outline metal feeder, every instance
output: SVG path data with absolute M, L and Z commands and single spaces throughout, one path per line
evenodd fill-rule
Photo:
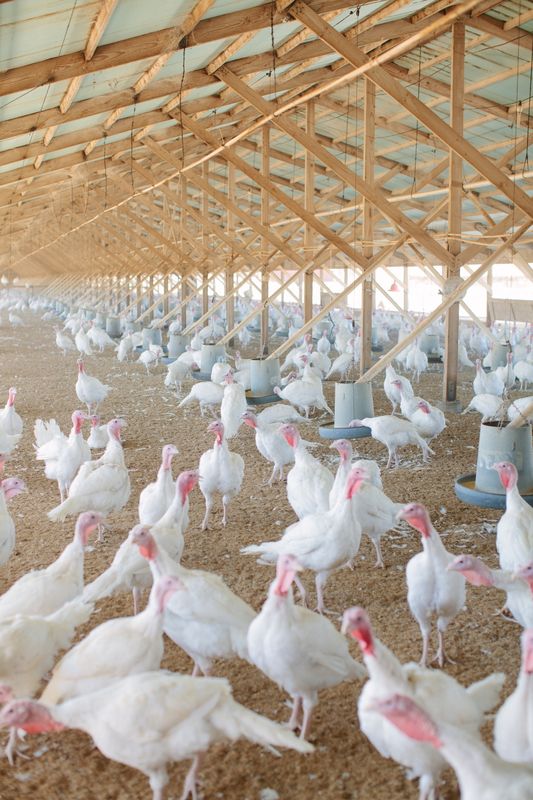
M 280 365 L 278 357 L 270 359 L 251 359 L 250 378 L 251 389 L 245 393 L 247 400 L 254 404 L 261 405 L 279 402 L 280 398 L 272 390 L 273 386 L 279 385 L 280 375 Z
M 319 427 L 319 435 L 323 438 L 329 439 L 350 438 L 362 438 L 371 436 L 371 429 L 365 426 L 354 428 L 347 427 L 353 419 L 360 419 L 374 416 L 372 389 L 371 383 L 355 383 L 346 381 L 346 382 L 335 382 L 335 407 L 333 423 Z
M 476 473 L 459 477 L 455 483 L 455 495 L 465 503 L 489 508 L 505 508 L 506 504 L 505 490 L 492 466 L 499 461 L 509 461 L 516 466 L 518 473 L 518 490 L 528 504 L 533 505 L 533 460 L 532 429 L 530 424 L 512 428 L 497 422 L 481 423 Z

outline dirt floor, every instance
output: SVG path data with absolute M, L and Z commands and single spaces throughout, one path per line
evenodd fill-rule
M 285 752 L 280 759 L 246 742 L 211 748 L 202 769 L 202 797 L 232 800 L 267 800 L 295 798 L 323 798 L 329 800 L 407 800 L 418 796 L 417 786 L 407 780 L 401 767 L 382 758 L 359 730 L 355 706 L 362 684 L 345 684 L 323 693 L 314 719 L 311 739 L 316 746 L 315 754 L 304 757 Z M 58 525 L 48 521 L 45 513 L 58 503 L 57 487 L 44 477 L 43 465 L 34 461 L 33 420 L 53 417 L 68 431 L 71 413 L 79 404 L 75 395 L 76 357 L 63 357 L 55 347 L 52 326 L 27 313 L 25 327 L 14 331 L 5 323 L 0 326 L 0 370 L 3 395 L 11 384 L 18 386 L 17 409 L 25 421 L 24 439 L 6 468 L 6 475 L 20 475 L 31 490 L 14 501 L 11 509 L 17 524 L 17 551 L 0 576 L 1 591 L 31 568 L 44 566 L 54 560 L 72 537 L 73 520 Z M 118 545 L 137 521 L 138 492 L 156 476 L 162 444 L 174 442 L 180 449 L 174 472 L 196 467 L 201 453 L 213 444 L 196 406 L 178 412 L 175 394 L 163 386 L 164 367 L 147 376 L 142 364 L 119 364 L 110 351 L 87 360 L 87 369 L 114 388 L 101 410 L 106 419 L 119 415 L 127 418 L 125 445 L 133 491 L 125 511 L 112 517 L 112 529 L 86 558 L 86 579 L 93 580 L 110 562 Z M 276 537 L 295 519 L 286 499 L 285 485 L 265 486 L 271 468 L 256 451 L 252 430 L 243 427 L 232 446 L 246 461 L 243 489 L 230 508 L 230 524 L 223 530 L 218 508 L 210 531 L 200 532 L 204 501 L 198 489 L 191 496 L 191 522 L 186 538 L 184 565 L 218 571 L 233 590 L 259 610 L 274 572 L 239 552 L 243 545 Z M 385 491 L 396 502 L 420 501 L 425 503 L 450 552 L 472 552 L 496 566 L 494 527 L 500 512 L 465 506 L 454 497 L 455 476 L 474 470 L 480 417 L 448 415 L 448 428 L 433 444 L 435 455 L 430 466 L 422 465 L 417 452 L 404 451 L 402 467 L 383 473 Z M 151 797 L 147 781 L 141 773 L 105 759 L 82 732 L 73 731 L 30 739 L 31 760 L 18 760 L 13 769 L 3 760 L 0 769 L 0 800 L 75 798 L 79 800 L 121 800 Z M 374 553 L 369 540 L 364 537 L 355 571 L 344 570 L 331 577 L 326 588 L 326 604 L 340 612 L 358 603 L 367 607 L 377 635 L 404 661 L 420 659 L 421 635 L 407 608 L 404 569 L 409 558 L 420 550 L 419 534 L 408 529 L 383 539 L 385 570 L 374 569 Z M 468 587 L 467 609 L 451 624 L 447 638 L 449 654 L 457 663 L 447 669 L 465 685 L 499 669 L 506 672 L 505 694 L 513 689 L 519 665 L 519 626 L 493 614 L 504 598 L 500 593 Z M 241 661 L 217 663 L 216 674 L 230 679 L 236 699 L 256 711 L 283 722 L 289 715 L 286 696 L 256 669 Z M 82 634 L 105 619 L 132 613 L 131 596 L 125 594 L 103 601 Z M 432 401 L 440 397 L 443 370 L 440 366 L 423 376 L 416 392 Z M 190 672 L 190 659 L 167 639 L 163 666 L 177 671 Z M 385 448 L 370 438 L 357 442 L 360 455 L 386 463 Z M 179 798 L 187 764 L 170 765 L 169 798 Z M 374 388 L 375 413 L 390 413 L 380 378 Z M 472 370 L 461 374 L 460 399 L 466 403 L 471 397 Z M 447 800 L 458 797 L 454 775 L 448 773 L 441 796 Z M 333 469 L 335 460 L 325 440 L 315 452 Z M 318 441 L 316 421 L 302 427 L 306 438 Z M 327 396 L 332 402 L 333 384 L 327 384 Z M 304 577 L 313 592 L 311 574 Z M 358 647 L 353 643 L 354 657 L 360 658 Z

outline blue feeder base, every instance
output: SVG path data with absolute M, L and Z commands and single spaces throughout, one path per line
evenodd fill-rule
M 211 381 L 211 375 L 212 374 L 199 371 L 193 371 L 192 374 L 194 380 L 205 381 Z
M 167 357 L 163 357 L 160 361 L 162 364 L 167 365 L 171 364 L 172 363 L 177 359 L 175 358 Z
M 506 505 L 506 498 L 505 494 L 496 494 L 483 491 L 476 488 L 475 483 L 475 474 L 468 474 L 458 478 L 455 483 L 455 492 L 458 499 L 467 504 L 485 508 L 505 509 Z M 523 499 L 531 506 L 533 506 L 533 493 L 522 494 Z
M 280 402 L 279 396 L 275 394 L 260 395 L 249 390 L 246 393 L 246 398 L 248 402 L 254 405 L 263 405 L 275 403 Z
M 333 422 L 331 424 L 319 427 L 319 435 L 323 438 L 332 440 L 341 439 L 346 439 L 370 437 L 371 435 L 371 429 L 365 426 L 355 427 L 354 428 L 346 427 L 335 428 Z

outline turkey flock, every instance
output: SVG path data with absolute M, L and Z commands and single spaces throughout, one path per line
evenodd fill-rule
M 236 350 L 218 359 L 206 379 L 193 381 L 201 366 L 203 344 L 216 343 L 226 332 L 224 317 L 217 311 L 175 360 L 166 359 L 157 323 L 142 333 L 128 320 L 118 341 L 79 310 L 68 312 L 44 297 L 2 301 L 7 315 L 1 327 L 16 336 L 39 321 L 42 339 L 60 350 L 61 403 L 68 407 L 72 426 L 66 430 L 47 414 L 31 419 L 15 410 L 24 408 L 25 386 L 10 387 L 0 419 L 0 470 L 6 475 L 22 438 L 31 438 L 39 470 L 54 488 L 55 506 L 38 509 L 55 525 L 70 530 L 72 539 L 54 562 L 37 564 L 15 581 L 17 506 L 33 488 L 18 476 L 2 477 L 0 498 L 0 727 L 6 731 L 5 755 L 13 771 L 37 758 L 31 736 L 73 729 L 88 734 L 103 757 L 140 771 L 147 779 L 154 800 L 164 800 L 172 762 L 190 761 L 181 798 L 207 797 L 199 786 L 203 757 L 212 746 L 244 738 L 265 748 L 274 782 L 282 747 L 296 752 L 280 776 L 307 769 L 306 760 L 336 744 L 317 733 L 315 713 L 322 691 L 345 683 L 354 706 L 351 719 L 382 757 L 394 761 L 418 786 L 420 800 L 439 798 L 448 765 L 456 772 L 460 795 L 465 800 L 533 800 L 533 510 L 518 492 L 516 467 L 507 460 L 494 464 L 506 496 L 506 508 L 489 543 L 497 569 L 473 553 L 448 551 L 446 529 L 438 533 L 421 496 L 405 503 L 387 495 L 382 478 L 401 473 L 406 497 L 410 495 L 409 476 L 435 458 L 438 442 L 450 419 L 412 388 L 431 367 L 423 340 L 412 341 L 385 370 L 383 388 L 391 412 L 350 422 L 351 428 L 365 426 L 379 445 L 376 460 L 360 457 L 352 440 L 341 438 L 320 445 L 313 439 L 317 421 L 331 418 L 329 380 L 354 379 L 360 356 L 361 334 L 351 312 L 340 308 L 286 352 L 279 380 L 271 387 L 279 402 L 263 406 L 249 404 L 251 361 Z M 533 396 L 515 396 L 533 384 L 532 326 L 493 326 L 492 337 L 509 342 L 506 364 L 493 368 L 492 339 L 462 322 L 458 354 L 461 370 L 470 370 L 472 390 L 465 412 L 477 412 L 483 421 L 531 421 Z M 522 660 L 519 674 L 506 676 L 513 689 L 502 704 L 504 674 L 480 668 L 479 680 L 464 685 L 450 674 L 446 635 L 451 626 L 467 646 L 470 598 L 488 589 L 505 609 Z M 173 419 L 165 439 L 143 443 L 161 460 L 157 474 L 137 473 L 135 448 L 127 450 L 131 416 L 108 412 L 121 407 L 110 364 L 126 369 L 134 391 L 142 391 L 139 377 L 164 394 Z M 372 595 L 360 596 L 358 575 L 372 573 L 375 587 L 386 578 L 411 532 L 416 531 L 415 554 L 401 565 L 406 590 L 391 599 L 416 621 L 420 638 L 409 645 L 418 662 L 403 663 L 380 636 L 381 614 L 374 614 Z M 275 721 L 251 709 L 257 702 L 251 679 L 235 700 L 229 680 L 217 676 L 227 662 L 241 660 L 280 689 L 290 708 Z M 253 562 L 258 581 L 249 604 L 216 572 L 203 570 L 187 553 L 200 529 L 232 563 L 236 574 Z M 241 549 L 234 542 L 248 508 L 242 482 L 253 461 L 262 476 L 265 503 L 292 521 L 283 529 L 268 527 L 270 508 L 247 527 L 251 538 Z M 385 349 L 409 335 L 409 327 L 397 313 L 374 312 L 375 344 Z M 295 335 L 304 322 L 297 305 L 270 309 L 271 335 Z M 342 571 L 352 580 L 353 605 L 335 608 L 333 588 Z M 161 662 L 174 647 L 190 657 L 192 675 L 161 668 Z M 83 562 L 112 547 L 112 558 L 94 579 L 86 581 Z M 192 456 L 193 417 L 212 442 L 198 460 Z M 131 616 L 113 616 L 112 599 L 131 592 Z M 117 530 L 114 520 L 129 505 L 136 520 L 130 532 Z M 277 790 L 263 789 L 260 800 L 285 798 L 292 787 L 279 778 Z M 240 349 L 252 353 L 256 330 L 245 326 L 238 334 Z M 3 349 L 3 373 L 8 382 L 16 371 L 16 358 Z M 242 319 L 250 312 L 251 299 L 238 298 L 235 318 Z M 188 467 L 175 476 L 172 464 L 181 451 Z M 365 538 L 370 541 L 375 564 L 360 555 Z M 427 331 L 442 341 L 443 322 Z M 109 374 L 105 382 L 94 375 L 104 363 Z M 493 737 L 487 738 L 485 722 L 494 718 Z M 181 334 L 178 321 L 171 323 L 169 335 Z M 137 497 L 132 491 L 133 478 L 143 486 Z M 192 319 L 198 310 L 191 300 L 188 311 Z M 265 595 L 263 575 L 270 577 Z

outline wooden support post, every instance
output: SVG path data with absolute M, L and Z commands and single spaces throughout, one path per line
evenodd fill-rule
M 363 173 L 364 179 L 371 187 L 374 182 L 375 105 L 375 86 L 368 78 L 364 78 L 365 91 L 364 98 L 364 114 Z M 372 320 L 374 289 L 374 278 L 371 274 L 362 284 L 360 369 L 361 375 L 370 368 L 371 362 Z M 373 247 L 371 243 L 373 239 L 373 207 L 365 197 L 363 203 L 363 251 L 366 258 L 371 259 L 373 254 Z
M 185 176 L 182 174 L 180 177 L 180 209 L 180 245 L 183 249 L 185 220 L 185 212 L 184 210 L 187 205 L 187 184 Z M 181 280 L 181 294 L 180 298 L 181 304 L 181 326 L 183 331 L 187 326 L 187 313 L 188 299 L 190 294 L 190 290 L 188 284 L 185 280 Z
M 149 285 L 150 287 L 148 299 L 149 307 L 153 307 L 154 303 L 154 277 L 152 274 L 149 278 Z M 150 312 L 148 321 L 150 322 L 153 320 L 154 316 L 153 312 Z
M 305 173 L 304 177 L 305 197 L 305 210 L 312 214 L 314 209 L 315 159 L 311 151 L 305 150 Z M 303 291 L 304 322 L 308 322 L 313 317 L 313 269 L 304 272 Z M 304 259 L 309 262 L 313 261 L 313 245 L 314 241 L 313 230 L 310 225 L 306 223 L 304 229 Z M 315 103 L 312 99 L 306 106 L 306 132 L 310 137 L 315 137 Z
M 269 339 L 269 310 L 268 306 L 269 288 L 269 278 L 266 266 L 262 271 L 261 282 L 261 298 L 262 308 L 260 320 L 260 356 L 268 355 Z M 268 179 L 270 172 L 270 138 L 271 126 L 268 124 L 262 128 L 262 163 L 261 170 L 264 177 Z M 261 224 L 265 226 L 269 225 L 269 194 L 264 186 L 261 190 Z M 265 253 L 268 247 L 268 242 L 265 237 L 262 237 L 262 247 Z
M 484 275 L 486 271 L 504 255 L 506 251 L 510 248 L 524 235 L 531 225 L 532 220 L 528 220 L 510 235 L 507 240 L 494 250 L 492 254 L 485 259 L 479 267 L 475 270 L 456 288 L 451 291 L 440 304 L 409 333 L 405 338 L 394 346 L 356 382 L 368 382 L 385 369 L 387 365 L 391 363 L 398 353 L 404 349 L 413 341 L 429 326 L 436 320 L 473 285 Z
M 206 223 L 209 213 L 209 195 L 204 190 L 202 193 L 202 241 L 205 249 L 209 248 L 209 235 Z M 204 271 L 203 276 L 204 285 L 202 291 L 202 316 L 207 313 L 209 305 L 209 286 L 206 282 L 209 272 L 209 264 Z M 209 166 L 210 162 L 206 161 L 202 167 L 202 173 L 204 180 L 209 181 Z
M 450 153 L 449 176 L 448 240 L 448 250 L 454 256 L 455 264 L 451 266 L 444 266 L 448 286 L 453 290 L 455 282 L 460 281 L 460 267 L 458 258 L 461 253 L 462 209 L 462 189 L 463 163 L 459 154 L 451 149 Z M 464 82 L 465 26 L 464 21 L 458 21 L 453 26 L 451 101 L 451 127 L 458 136 L 463 136 Z M 459 302 L 455 302 L 447 311 L 445 330 L 445 353 L 443 399 L 445 404 L 457 402 L 458 348 L 459 325 Z
M 136 283 L 136 316 L 138 317 L 141 315 L 142 311 L 141 294 L 142 296 L 142 280 L 140 276 L 137 276 Z
M 164 317 L 169 311 L 169 300 L 170 282 L 168 274 L 164 276 L 163 283 L 163 305 L 162 312 Z
M 492 298 L 493 290 L 493 269 L 492 267 L 487 271 L 486 310 L 486 324 L 489 329 L 492 324 L 491 310 L 490 306 L 490 302 Z
M 225 279 L 225 292 L 227 297 L 226 304 L 226 327 L 227 331 L 231 331 L 234 327 L 235 323 L 235 298 L 232 292 L 234 282 L 233 277 L 233 253 L 226 266 Z M 232 163 L 228 163 L 227 182 L 227 193 L 228 199 L 231 203 L 235 203 L 235 168 Z M 235 237 L 235 217 L 228 208 L 227 215 L 227 233 L 230 238 Z M 234 341 L 232 338 L 228 343 L 230 346 L 234 346 Z
M 408 313 L 409 307 L 409 269 L 407 265 L 404 265 L 403 270 L 403 289 L 404 293 L 403 302 L 404 311 Z

